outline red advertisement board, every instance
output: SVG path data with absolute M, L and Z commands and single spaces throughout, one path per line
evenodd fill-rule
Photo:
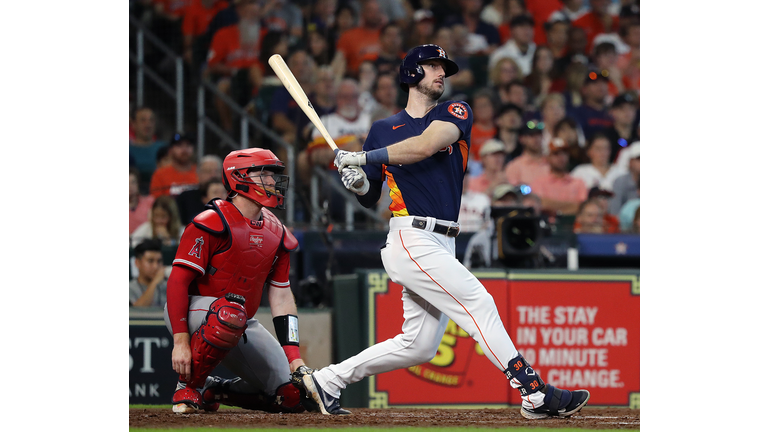
M 514 343 L 545 381 L 565 389 L 586 388 L 592 393 L 590 405 L 627 405 L 639 407 L 639 286 L 636 275 L 562 275 L 489 273 L 478 277 L 495 300 L 500 316 Z M 370 407 L 375 408 L 391 406 L 445 406 L 464 407 L 475 406 L 498 407 L 521 404 L 519 393 L 510 387 L 505 377 L 483 354 L 478 344 L 451 320 L 443 337 L 437 354 L 430 362 L 370 377 Z M 400 335 L 403 321 L 402 315 L 401 286 L 387 280 L 385 290 L 382 285 L 369 291 L 371 314 L 370 345 Z
M 507 406 L 509 385 L 503 374 L 485 357 L 478 345 L 467 333 L 451 321 L 446 329 L 436 356 L 430 362 L 419 365 L 382 374 L 372 379 L 373 391 L 378 406 L 409 405 L 465 405 L 481 404 L 485 406 Z M 388 280 L 388 288 L 386 292 L 374 294 L 373 304 L 375 312 L 374 344 L 383 341 L 400 334 L 403 322 L 401 293 L 403 287 Z M 506 274 L 501 273 L 499 279 L 486 279 L 482 281 L 489 292 L 496 300 L 502 321 L 507 322 L 508 309 L 501 306 L 507 304 L 507 287 Z
M 510 282 L 508 316 L 510 320 L 505 325 L 518 349 L 546 382 L 563 389 L 588 389 L 591 394 L 590 405 L 636 405 L 640 389 L 640 300 L 638 288 L 631 280 L 611 280 L 609 276 L 580 276 L 575 279 L 564 275 L 557 279 L 541 280 L 541 274 L 532 279 L 516 274 Z M 513 397 L 513 404 L 521 403 L 518 394 Z

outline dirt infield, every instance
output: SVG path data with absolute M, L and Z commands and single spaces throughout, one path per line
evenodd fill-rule
M 640 429 L 640 411 L 626 408 L 613 408 L 587 407 L 578 414 L 569 418 L 532 421 L 523 418 L 518 409 L 374 409 L 352 408 L 353 416 L 326 416 L 316 413 L 288 414 L 271 414 L 258 411 L 224 409 L 214 413 L 203 413 L 187 415 L 175 414 L 169 408 L 129 409 L 129 426 L 152 428 L 197 427 L 279 428 L 290 427 L 333 428 L 356 427 L 476 427 L 500 428 L 507 427 L 577 428 L 592 429 Z

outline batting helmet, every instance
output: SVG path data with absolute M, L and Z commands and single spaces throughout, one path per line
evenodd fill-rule
M 270 150 L 254 148 L 230 152 L 223 162 L 223 183 L 228 192 L 235 192 L 248 198 L 266 207 L 285 209 L 284 197 L 289 183 L 289 177 L 283 174 L 285 166 Z M 270 171 L 275 174 L 271 176 L 272 181 L 265 182 L 265 178 L 271 178 L 263 175 L 263 171 Z
M 427 44 L 414 47 L 409 51 L 403 59 L 400 66 L 400 87 L 407 92 L 410 84 L 416 84 L 424 78 L 424 72 L 421 63 L 430 60 L 439 60 L 443 62 L 446 78 L 457 73 L 459 69 L 456 63 L 447 58 L 445 51 L 439 46 L 432 44 Z

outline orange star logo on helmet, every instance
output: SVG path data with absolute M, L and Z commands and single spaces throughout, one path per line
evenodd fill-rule
M 444 50 L 442 48 L 438 48 L 438 51 L 439 57 L 444 58 L 446 58 L 446 54 Z

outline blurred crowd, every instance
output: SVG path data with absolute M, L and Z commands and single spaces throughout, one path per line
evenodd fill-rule
M 290 145 L 296 156 L 296 193 L 307 190 L 314 166 L 332 169 L 333 153 L 266 63 L 271 54 L 282 54 L 338 146 L 346 150 L 360 150 L 372 123 L 404 109 L 406 94 L 399 88 L 399 63 L 409 49 L 419 44 L 436 43 L 460 66 L 460 72 L 447 80 L 443 100 L 455 99 L 468 101 L 474 114 L 467 176 L 460 220 L 464 231 L 478 231 L 489 224 L 490 210 L 512 188 L 526 193 L 511 194 L 518 203 L 528 205 L 547 218 L 572 217 L 574 233 L 639 232 L 640 150 L 639 146 L 640 32 L 639 0 L 183 0 L 131 0 L 131 13 L 183 58 L 190 75 L 209 82 L 264 123 Z M 132 106 L 130 117 L 130 230 L 132 247 L 150 238 L 174 246 L 183 230 L 209 199 L 227 196 L 221 182 L 221 156 L 195 154 L 195 139 L 181 131 L 158 137 L 157 106 Z M 239 126 L 227 104 L 217 99 L 210 115 L 221 129 L 235 135 Z M 286 149 L 266 141 L 255 144 L 270 148 L 284 161 Z M 379 212 L 387 218 L 389 199 L 384 193 Z

